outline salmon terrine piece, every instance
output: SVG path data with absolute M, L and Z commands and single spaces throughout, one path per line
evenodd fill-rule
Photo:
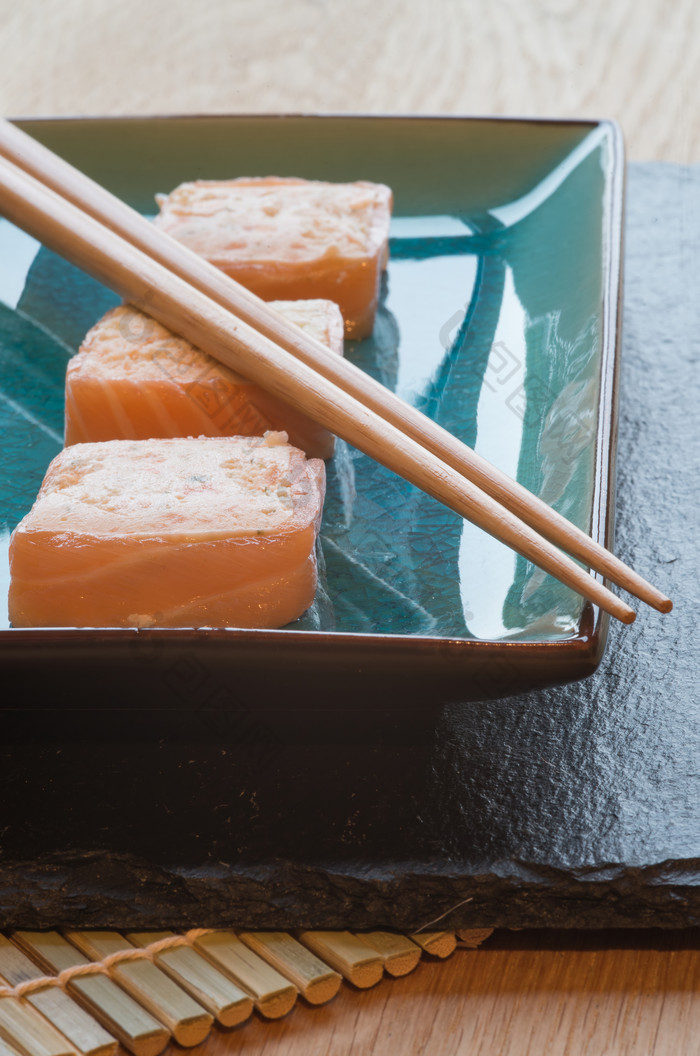
M 78 353 L 69 362 L 66 377 L 65 421 L 65 444 L 123 439 L 140 439 L 197 436 L 261 436 L 267 431 L 287 431 L 290 442 L 311 457 L 329 458 L 333 455 L 334 437 L 330 432 L 299 411 L 244 378 L 133 307 L 124 304 L 108 312 L 88 333 Z M 329 348 L 333 354 L 343 354 L 343 322 L 337 305 L 325 300 L 293 302 L 274 302 L 274 306 L 286 317 Z
M 125 441 L 75 445 L 63 450 L 51 463 L 33 508 L 13 532 L 10 545 L 9 616 L 15 627 L 42 626 L 202 626 L 262 628 L 280 627 L 301 615 L 313 601 L 317 583 L 315 543 L 320 523 L 325 485 L 325 466 L 321 460 L 306 460 L 303 453 L 287 444 L 284 433 L 258 438 L 216 438 Z
M 362 181 L 344 184 L 289 178 L 267 177 L 214 181 L 201 180 L 182 184 L 167 196 L 158 196 L 160 211 L 156 224 L 265 300 L 327 298 L 339 304 L 348 336 L 359 339 L 371 333 L 380 291 L 381 274 L 387 263 L 392 194 L 388 186 Z

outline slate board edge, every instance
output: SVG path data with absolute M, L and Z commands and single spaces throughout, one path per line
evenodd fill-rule
M 700 926 L 700 861 L 666 862 L 643 869 L 612 864 L 576 873 L 504 864 L 502 876 L 492 873 L 466 875 L 416 863 L 392 866 L 391 873 L 369 868 L 365 879 L 358 873 L 336 872 L 332 866 L 306 867 L 286 861 L 246 871 L 220 867 L 215 875 L 158 868 L 132 856 L 91 853 L 0 867 L 0 918 L 3 928 L 89 927 L 156 930 L 171 927 L 242 927 L 274 930 L 296 928 L 365 929 L 387 927 L 410 931 L 428 928 L 532 927 L 573 928 L 646 927 L 669 928 Z

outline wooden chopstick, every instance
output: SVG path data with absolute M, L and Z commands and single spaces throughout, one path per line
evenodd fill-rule
M 22 164 L 41 174 L 45 186 L 7 162 L 2 162 L 2 206 L 8 218 L 120 292 L 123 296 L 218 359 L 305 411 L 318 421 L 496 537 L 622 621 L 633 622 L 634 611 L 497 502 L 459 474 L 479 468 L 481 483 L 550 534 L 554 531 L 562 545 L 661 611 L 670 611 L 671 601 L 540 501 L 479 458 L 465 446 L 343 360 L 340 375 L 325 351 L 261 302 L 201 260 L 5 121 L 0 129 L 0 153 L 16 155 Z M 133 241 L 129 244 L 80 211 L 105 214 L 103 194 L 110 204 L 103 219 L 125 231 Z M 255 321 L 258 331 L 220 308 L 224 294 L 231 305 L 231 288 L 235 291 L 236 310 Z M 425 441 L 434 447 L 438 439 L 453 465 L 430 456 Z M 263 331 L 291 346 L 297 359 L 286 357 Z M 368 402 L 367 406 L 328 380 L 330 373 Z M 372 410 L 374 405 L 403 426 L 408 436 Z M 47 189 L 52 181 L 68 197 L 64 199 Z M 216 303 L 200 292 L 203 285 L 219 299 Z M 138 240 L 153 255 L 146 257 L 133 243 Z M 68 196 L 81 203 L 81 210 L 69 203 Z M 168 263 L 166 268 L 155 259 L 156 254 Z M 187 283 L 174 273 L 187 274 Z M 599 554 L 593 562 L 590 547 Z M 461 469 L 453 468 L 458 455 Z M 189 284 L 193 277 L 200 289 Z

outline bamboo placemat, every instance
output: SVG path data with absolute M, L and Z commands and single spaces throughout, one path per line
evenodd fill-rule
M 182 934 L 170 931 L 122 933 L 108 930 L 18 931 L 0 937 L 0 1056 L 115 1056 L 119 1043 L 134 1056 L 157 1056 L 172 1041 L 189 1048 L 204 1042 L 214 1025 L 226 1028 L 242 1026 L 256 1011 L 262 1019 L 275 1020 L 291 1012 L 298 999 L 315 1006 L 331 1001 L 344 983 L 361 990 L 378 985 L 384 976 L 402 976 L 414 970 L 425 955 L 445 960 L 459 945 L 475 949 L 490 933 L 491 929 L 422 932 L 411 936 L 392 932 L 304 931 L 299 933 L 195 929 Z

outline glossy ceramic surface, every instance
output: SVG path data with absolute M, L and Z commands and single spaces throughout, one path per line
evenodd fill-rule
M 611 123 L 409 118 L 251 118 L 35 121 L 23 127 L 147 214 L 153 212 L 153 195 L 189 178 L 271 173 L 337 180 L 370 179 L 388 183 L 396 193 L 389 266 L 375 330 L 370 340 L 347 344 L 346 354 L 601 541 L 610 535 L 622 190 L 620 132 Z M 537 669 L 534 684 L 584 675 L 601 656 L 606 622 L 576 594 L 342 442 L 329 469 L 329 488 L 321 537 L 326 573 L 316 606 L 291 628 L 300 663 L 311 671 L 323 642 L 336 653 L 383 664 L 414 648 L 440 684 L 445 649 L 461 671 L 505 645 L 517 688 L 520 671 Z M 61 447 L 63 375 L 85 332 L 117 297 L 0 220 L 0 526 L 5 538 L 32 503 L 48 462 Z M 0 649 L 42 648 L 60 632 L 0 631 Z M 267 646 L 277 656 L 283 636 L 274 632 L 229 632 L 226 641 Z M 75 630 L 72 644 L 109 650 L 120 634 Z M 216 631 L 159 632 L 164 648 L 186 635 L 190 645 L 212 638 Z

